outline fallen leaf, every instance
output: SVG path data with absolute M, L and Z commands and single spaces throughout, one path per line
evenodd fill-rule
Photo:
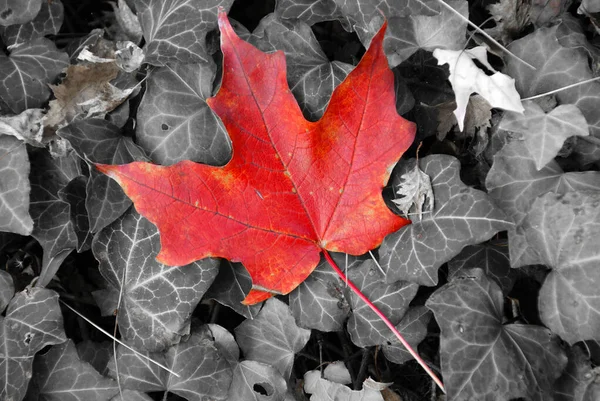
M 167 264 L 181 265 L 209 256 L 220 257 L 242 262 L 253 278 L 253 289 L 244 302 L 249 304 L 261 301 L 275 294 L 288 294 L 316 268 L 322 249 L 359 255 L 379 245 L 386 235 L 409 223 L 393 214 L 384 203 L 381 192 L 395 163 L 413 141 L 415 126 L 398 115 L 395 107 L 393 74 L 389 68 L 382 47 L 385 25 L 374 38 L 371 46 L 359 64 L 335 90 L 323 118 L 315 123 L 306 121 L 287 86 L 284 55 L 279 52 L 267 55 L 237 37 L 224 14 L 220 13 L 221 38 L 225 69 L 220 91 L 207 102 L 224 123 L 232 139 L 234 150 L 232 159 L 225 167 L 215 167 L 184 161 L 170 168 L 144 163 L 133 163 L 122 166 L 97 165 L 98 169 L 117 180 L 142 214 L 160 228 L 162 249 L 157 258 Z
M 321 372 L 317 370 L 307 372 L 304 376 L 304 392 L 311 394 L 310 401 L 384 401 L 380 390 L 373 389 L 367 386 L 363 382 L 363 389 L 359 391 L 353 390 L 342 384 L 331 381 L 321 377 Z
M 587 121 L 579 109 L 574 105 L 569 104 L 559 106 L 548 113 L 544 112 L 541 107 L 532 101 L 524 102 L 525 109 L 523 114 L 507 112 L 500 123 L 499 129 L 515 132 L 522 134 L 523 143 L 535 161 L 536 168 L 539 170 L 556 157 L 566 139 L 572 136 L 589 136 Z
M 45 147 L 43 140 L 43 128 L 42 126 L 43 110 L 32 108 L 33 109 L 28 109 L 17 115 L 13 116 L 0 117 L 0 135 L 10 135 L 33 146 L 40 147 Z
M 487 61 L 487 52 L 485 47 L 479 46 L 472 49 L 462 50 L 448 50 L 436 49 L 433 53 L 434 57 L 438 59 L 438 65 L 448 64 L 450 72 L 449 80 L 455 93 L 457 107 L 454 113 L 461 131 L 463 130 L 467 104 L 472 93 L 477 93 L 487 100 L 491 106 L 517 112 L 523 112 L 519 93 L 515 90 L 515 80 L 506 75 L 495 71 Z M 477 60 L 494 73 L 490 77 L 474 63 L 473 59 Z
M 485 130 L 491 126 L 490 120 L 492 116 L 491 111 L 492 106 L 488 103 L 486 99 L 479 95 L 474 95 L 469 97 L 462 131 L 455 132 L 458 138 L 467 137 L 472 137 L 482 132 L 485 134 Z M 433 106 L 438 110 L 437 119 L 438 123 L 436 136 L 439 141 L 443 141 L 449 131 L 458 124 L 456 116 L 453 112 L 456 108 L 456 101 L 450 101 Z
M 407 218 L 412 214 L 417 215 L 420 222 L 423 212 L 432 212 L 434 205 L 434 197 L 430 177 L 421 170 L 415 161 L 414 167 L 400 176 L 401 182 L 396 194 L 402 197 L 392 200 Z M 412 208 L 413 212 L 409 213 Z
M 88 64 L 71 65 L 67 68 L 66 77 L 60 85 L 50 85 L 56 98 L 50 102 L 49 110 L 44 121 L 45 128 L 56 129 L 66 125 L 79 116 L 86 118 L 96 117 L 103 118 L 105 114 L 118 106 L 131 94 L 135 87 L 120 89 L 109 82 L 118 76 L 119 69 L 114 62 L 100 62 Z
M 522 0 L 501 0 L 488 6 L 490 14 L 496 23 L 496 26 L 490 29 L 484 30 L 493 37 L 504 43 L 508 43 L 526 27 L 530 22 L 529 14 L 531 6 L 529 2 Z

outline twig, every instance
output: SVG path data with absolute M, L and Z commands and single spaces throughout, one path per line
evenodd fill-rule
M 343 281 L 347 282 L 352 291 L 358 296 L 371 308 L 396 336 L 400 342 L 438 386 L 445 395 L 446 392 L 444 386 L 440 379 L 435 374 L 426 363 L 404 338 L 391 321 L 381 312 L 379 308 L 370 301 L 369 298 L 364 295 L 352 281 L 348 280 L 342 271 L 337 265 L 326 250 L 323 250 L 324 256 L 334 270 Z
M 176 377 L 180 377 L 180 375 L 165 366 L 145 355 L 137 351 L 131 347 L 120 340 L 115 338 L 109 333 L 97 325 L 89 319 L 80 313 L 72 307 L 63 301 L 59 300 L 61 303 L 80 317 L 93 326 L 102 333 L 109 337 L 124 347 L 133 352 L 141 358 L 145 359 L 154 364 L 165 370 Z

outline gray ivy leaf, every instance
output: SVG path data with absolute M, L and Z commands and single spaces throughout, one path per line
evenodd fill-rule
M 63 319 L 58 302 L 58 295 L 53 291 L 39 287 L 32 287 L 16 294 L 9 303 L 5 317 L 0 316 L 0 375 L 0 400 L 21 400 L 25 395 L 29 381 L 32 376 L 32 367 L 34 355 L 47 345 L 59 344 L 67 340 L 63 327 Z
M 310 401 L 362 401 L 384 401 L 381 391 L 371 388 L 363 383 L 363 389 L 359 391 L 351 389 L 345 385 L 321 378 L 321 372 L 317 370 L 307 372 L 304 376 L 304 392 L 311 394 Z
M 24 44 L 38 38 L 50 35 L 56 35 L 59 31 L 62 25 L 64 16 L 64 7 L 61 0 L 53 0 L 51 1 L 41 1 L 41 8 L 33 20 L 21 24 L 17 24 L 4 27 L 0 26 L 0 35 L 7 47 Z
M 231 366 L 235 366 L 238 362 L 239 358 L 239 348 L 232 333 L 221 326 L 216 324 L 207 324 L 208 329 L 209 329 L 213 339 L 215 345 L 219 351 L 222 356 L 229 362 Z
M 390 284 L 386 283 L 385 278 L 373 260 L 367 260 L 358 267 L 349 271 L 347 277 L 369 298 L 394 325 L 398 324 L 408 309 L 409 304 L 417 293 L 418 285 L 414 283 L 399 281 Z M 347 324 L 347 329 L 353 343 L 360 347 L 364 347 L 383 344 L 389 337 L 389 328 L 373 310 L 348 287 L 345 291 L 353 312 Z
M 462 183 L 459 176 L 460 164 L 454 157 L 445 155 L 432 155 L 419 160 L 419 167 L 431 178 L 435 202 L 435 207 L 432 213 L 425 214 L 422 221 L 415 222 L 386 237 L 383 242 L 379 251 L 381 264 L 386 274 L 386 281 L 391 282 L 402 280 L 430 286 L 437 284 L 437 271 L 440 266 L 454 257 L 466 246 L 483 242 L 498 232 L 509 228 L 513 225 L 507 218 L 502 210 L 495 206 L 486 193 L 469 187 Z
M 122 391 L 122 395 L 117 393 L 110 401 L 154 401 L 148 395 L 142 392 L 134 391 L 126 389 Z
M 349 24 L 357 34 L 364 46 L 368 47 L 372 38 L 383 22 L 382 13 L 385 18 L 389 20 L 394 17 L 413 15 L 434 15 L 439 14 L 441 7 L 435 1 L 429 0 L 393 0 L 384 2 L 369 0 L 334 0 L 338 6 L 341 13 L 349 22 Z
M 32 386 L 28 393 L 28 398 L 52 401 L 62 401 L 66 400 L 79 401 L 103 401 L 109 399 L 119 392 L 116 381 L 101 376 L 90 364 L 80 360 L 77 350 L 71 339 L 62 344 L 53 346 L 47 353 L 37 356 L 34 363 L 34 369 L 36 373 L 32 381 Z M 37 398 L 32 397 L 35 393 Z
M 239 346 L 243 352 L 246 359 L 262 362 L 274 366 L 284 378 L 289 378 L 291 373 L 295 354 L 305 346 L 310 337 L 310 331 L 297 326 L 288 306 L 277 298 L 269 298 L 255 319 L 242 322 L 235 330 L 235 335 Z
M 113 354 L 113 341 L 95 342 L 88 340 L 83 340 L 77 344 L 77 351 L 81 361 L 88 363 L 102 375 L 106 375 L 108 371 L 107 365 Z
M 326 332 L 341 331 L 345 321 L 350 312 L 350 305 L 345 293 L 346 285 L 334 271 L 323 256 L 320 263 L 307 279 L 289 294 L 289 303 L 290 309 L 298 325 L 308 329 L 315 329 Z M 360 265 L 366 259 L 362 257 L 357 257 L 345 254 L 331 253 L 332 258 L 342 270 L 349 271 Z
M 596 172 L 576 172 L 564 173 L 556 162 L 552 161 L 538 171 L 534 161 L 529 152 L 520 141 L 512 141 L 506 145 L 495 155 L 493 164 L 486 178 L 486 188 L 495 202 L 515 224 L 515 228 L 508 229 L 509 239 L 509 249 L 511 264 L 513 268 L 535 263 L 535 255 L 530 248 L 520 227 L 535 199 L 548 192 L 565 193 L 572 190 L 600 190 L 600 174 Z
M 27 153 L 26 145 L 21 141 L 13 137 L 6 135 L 0 135 L 0 185 L 1 189 L 0 204 L 0 231 L 4 231 L 11 232 L 23 235 L 30 235 L 33 229 L 33 221 L 29 213 L 29 200 L 31 187 L 28 179 L 30 168 L 29 159 Z
M 124 388 L 141 392 L 164 391 L 176 394 L 190 401 L 219 400 L 227 400 L 227 394 L 232 378 L 232 370 L 226 359 L 221 355 L 212 338 L 211 331 L 205 326 L 194 328 L 188 339 L 167 349 L 164 353 L 155 353 L 148 355 L 154 360 L 165 365 L 181 377 L 175 376 L 163 369 L 121 346 L 117 350 L 117 358 L 110 361 L 108 366 L 112 377 L 116 377 L 115 363 L 118 363 L 118 369 L 120 381 Z
M 389 18 L 389 31 L 386 35 L 384 48 L 391 67 L 397 66 L 407 59 L 419 49 L 431 51 L 436 49 L 455 50 L 464 49 L 468 15 L 468 2 L 463 0 L 452 0 L 445 2 L 467 19 L 462 19 L 454 13 L 445 8 L 441 9 L 439 13 L 431 15 L 414 14 L 407 16 Z
M 260 310 L 262 304 L 248 305 L 241 304 L 252 287 L 252 282 L 249 274 L 241 263 L 234 263 L 227 260 L 222 260 L 217 277 L 212 285 L 205 295 L 206 299 L 213 299 L 223 305 L 227 306 L 248 319 L 254 318 Z
M 424 306 L 410 307 L 400 322 L 396 327 L 410 345 L 416 350 L 418 346 L 425 338 L 428 331 L 427 326 L 431 317 L 431 312 Z M 393 333 L 389 332 L 387 341 L 383 344 L 382 349 L 386 358 L 393 363 L 402 364 L 413 359 L 413 357 L 399 341 Z
M 568 361 L 557 336 L 544 327 L 520 324 L 503 324 L 503 293 L 495 282 L 487 278 L 481 269 L 470 269 L 457 274 L 453 280 L 439 289 L 428 299 L 426 306 L 432 310 L 441 329 L 441 342 L 440 347 L 442 372 L 449 400 L 504 400 L 522 397 L 535 401 L 551 400 L 554 380 L 559 376 Z
M 65 253 L 77 248 L 78 240 L 71 218 L 71 209 L 69 204 L 60 198 L 59 191 L 66 187 L 70 181 L 81 174 L 79 159 L 72 153 L 63 157 L 54 158 L 43 148 L 31 154 L 31 169 L 29 178 L 31 183 L 30 206 L 30 213 L 34 221 L 34 228 L 31 235 L 39 242 L 43 249 L 43 263 L 42 272 L 48 269 L 54 258 L 60 255 L 66 257 Z
M 353 30 L 348 20 L 346 20 L 335 0 L 321 0 L 317 1 L 311 0 L 280 0 L 276 2 L 275 12 L 280 18 L 287 19 L 298 19 L 311 26 L 317 23 L 332 20 L 339 20 L 347 31 Z
M 3 313 L 5 309 L 14 295 L 15 291 L 14 285 L 12 277 L 8 272 L 4 270 L 0 270 L 0 313 Z
M 0 0 L 0 26 L 7 26 L 15 24 L 21 24 L 32 20 L 38 13 L 40 11 L 42 0 L 29 0 L 25 1 L 21 0 Z
M 279 371 L 272 366 L 248 359 L 237 364 L 233 371 L 233 377 L 228 396 L 230 400 L 259 401 L 284 401 L 287 393 L 287 383 Z
M 183 160 L 188 160 L 215 165 L 223 165 L 229 160 L 231 152 L 230 140 L 222 123 L 205 102 L 211 96 L 212 86 L 216 71 L 216 67 L 212 59 L 210 62 L 191 64 L 171 64 L 153 71 L 149 74 L 146 91 L 140 104 L 137 117 L 136 137 L 138 142 L 155 162 L 165 165 L 170 165 Z
M 523 113 L 517 113 L 509 111 L 505 113 L 499 125 L 499 129 L 515 132 L 522 134 L 523 143 L 535 160 L 536 168 L 539 170 L 553 159 L 558 154 L 566 139 L 572 136 L 577 136 L 581 137 L 589 135 L 587 121 L 581 112 L 576 106 L 569 104 L 558 106 L 548 113 L 544 112 L 542 108 L 533 101 L 524 101 L 523 105 L 525 109 Z
M 76 249 L 78 253 L 89 249 L 91 245 L 92 236 L 89 230 L 89 226 L 88 215 L 85 203 L 86 201 L 86 192 L 87 178 L 83 176 L 78 176 L 69 182 L 65 187 L 58 191 L 59 198 L 70 205 L 70 211 L 71 219 L 78 243 Z
M 335 87 L 341 83 L 353 68 L 351 65 L 337 61 L 330 62 L 320 46 L 309 25 L 299 20 L 291 22 L 284 20 L 279 20 L 275 14 L 270 14 L 261 20 L 250 41 L 264 51 L 283 50 L 286 56 L 287 78 L 290 89 L 296 98 L 306 118 L 313 121 L 318 120 L 323 114 Z
M 92 246 L 92 251 L 100 263 L 100 272 L 107 281 L 114 294 L 120 292 L 121 301 L 117 317 L 117 321 L 123 338 L 132 342 L 134 346 L 144 348 L 150 351 L 160 351 L 180 341 L 181 337 L 188 334 L 191 314 L 198 303 L 217 275 L 217 260 L 208 258 L 180 267 L 167 266 L 157 262 L 155 258 L 160 248 L 159 233 L 155 226 L 131 208 L 126 214 L 104 229 L 95 237 Z
M 155 65 L 162 66 L 169 63 L 178 62 L 191 64 L 210 61 L 210 57 L 206 52 L 205 40 L 207 32 L 217 27 L 217 11 L 220 6 L 227 12 L 234 0 L 135 0 L 135 5 L 146 43 L 144 48 L 146 55 L 145 62 Z
M 558 26 L 547 28 L 540 28 L 525 37 L 511 43 L 507 48 L 516 56 L 534 66 L 536 71 L 511 57 L 506 60 L 506 73 L 515 79 L 516 88 L 523 97 L 529 97 L 593 78 L 589 66 L 586 51 L 580 47 L 576 48 L 567 48 L 562 46 L 557 39 Z M 596 112 L 600 107 L 600 82 L 591 82 L 558 92 L 555 96 L 560 104 L 571 104 L 577 106 L 585 117 L 589 126 L 591 136 L 600 139 L 600 114 Z M 582 136 L 575 149 L 579 154 L 583 163 L 588 163 L 600 159 L 600 147 Z
M 85 119 L 72 122 L 59 130 L 57 134 L 68 141 L 81 158 L 95 163 L 112 164 L 124 164 L 136 161 L 147 160 L 142 150 L 128 137 L 123 136 L 118 127 L 103 119 Z M 90 231 L 94 233 L 99 231 L 111 223 L 125 212 L 131 205 L 131 201 L 124 193 L 119 185 L 113 180 L 90 166 L 90 175 L 86 188 L 86 206 L 88 213 Z
M 52 83 L 68 65 L 68 55 L 64 52 L 58 50 L 53 42 L 45 38 L 38 38 L 13 50 L 9 56 L 0 51 L 0 96 L 16 115 L 27 109 L 43 107 L 51 93 L 48 84 Z
M 546 278 L 539 294 L 539 308 L 542 322 L 571 345 L 579 341 L 588 340 L 600 340 L 600 299 L 598 295 L 598 284 L 600 280 L 600 251 L 597 240 L 600 236 L 600 191 L 574 191 L 563 194 L 549 193 L 535 200 L 523 225 L 525 234 L 529 244 L 534 248 L 538 257 L 536 263 L 548 265 L 552 270 Z
M 448 278 L 450 279 L 464 269 L 480 268 L 483 269 L 488 278 L 494 279 L 501 288 L 504 294 L 508 294 L 511 290 L 518 276 L 516 271 L 510 268 L 509 247 L 505 240 L 498 240 L 482 244 L 465 247 L 460 254 L 448 262 Z
M 569 351 L 569 361 L 563 375 L 556 381 L 554 397 L 554 401 L 594 401 L 600 399 L 600 368 L 597 367 L 593 368 L 590 361 L 585 355 L 580 347 L 574 346 Z

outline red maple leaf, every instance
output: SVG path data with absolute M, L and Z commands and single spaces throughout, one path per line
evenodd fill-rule
M 415 125 L 399 116 L 395 107 L 394 78 L 382 48 L 386 23 L 378 32 L 360 63 L 334 91 L 324 116 L 316 123 L 305 119 L 287 84 L 284 53 L 280 52 L 266 54 L 240 39 L 233 30 L 223 11 L 219 16 L 223 62 L 223 78 L 219 93 L 207 102 L 225 124 L 233 145 L 233 157 L 225 167 L 216 167 L 185 161 L 169 167 L 138 162 L 120 166 L 98 165 L 98 169 L 118 181 L 139 212 L 159 228 L 162 248 L 156 259 L 168 265 L 184 265 L 204 257 L 220 257 L 243 263 L 252 277 L 253 287 L 244 302 L 251 305 L 275 294 L 287 294 L 299 285 L 317 266 L 322 249 L 358 255 L 378 246 L 386 235 L 410 223 L 388 210 L 381 193 L 395 164 L 414 139 Z

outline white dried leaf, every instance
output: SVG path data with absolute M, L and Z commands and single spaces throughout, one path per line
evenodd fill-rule
M 430 177 L 419 168 L 418 163 L 415 163 L 415 167 L 407 173 L 401 176 L 402 183 L 400 187 L 397 191 L 397 195 L 403 196 L 400 198 L 392 200 L 402 212 L 406 216 L 413 213 L 418 216 L 419 222 L 422 218 L 423 211 L 429 211 L 433 210 L 434 204 L 434 197 Z
M 138 70 L 143 62 L 145 57 L 144 51 L 134 43 L 130 41 L 116 42 L 117 51 L 115 52 L 116 62 L 117 66 L 122 70 L 129 73 Z
M 438 65 L 448 64 L 450 72 L 449 80 L 455 94 L 457 107 L 454 113 L 457 119 L 460 130 L 463 130 L 467 106 L 471 93 L 477 93 L 487 100 L 492 107 L 522 113 L 524 109 L 521 103 L 520 95 L 516 92 L 514 79 L 493 69 L 487 60 L 487 52 L 485 47 L 479 46 L 471 49 L 459 51 L 437 49 L 432 53 L 438 61 Z M 489 76 L 474 63 L 473 59 L 476 59 L 491 71 L 495 71 L 493 75 Z
M 42 120 L 44 115 L 42 109 L 28 109 L 15 116 L 0 117 L 0 135 L 8 135 L 16 137 L 16 138 L 36 147 L 44 147 L 45 145 L 43 139 L 43 129 Z

